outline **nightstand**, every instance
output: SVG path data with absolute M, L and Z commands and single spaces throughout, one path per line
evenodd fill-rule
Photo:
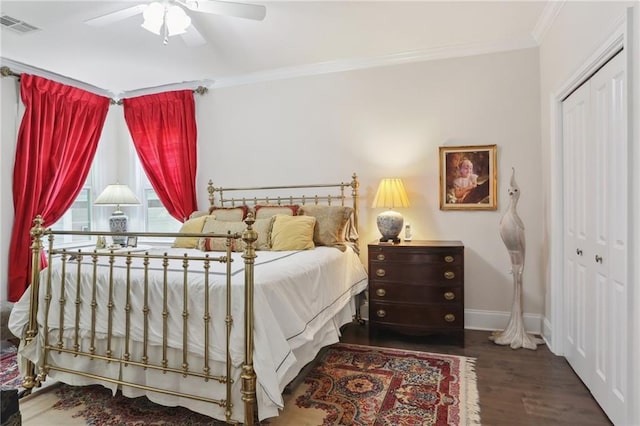
M 420 241 L 416 240 L 392 244 L 375 242 L 368 245 L 369 289 L 369 331 L 375 333 L 379 330 L 386 329 L 409 335 L 449 334 L 455 337 L 460 346 L 464 346 L 464 245 L 459 241 Z

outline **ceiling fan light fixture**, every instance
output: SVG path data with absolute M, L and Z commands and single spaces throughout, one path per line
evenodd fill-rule
M 155 2 L 151 2 L 145 9 L 143 13 L 144 21 L 142 25 L 143 28 L 157 35 L 171 36 L 185 33 L 187 28 L 191 25 L 191 19 L 182 8 L 176 5 L 169 5 L 165 3 Z
M 145 29 L 155 34 L 159 35 L 165 18 L 165 6 L 158 2 L 153 2 L 148 5 L 144 8 L 143 15 L 144 21 L 141 26 Z
M 191 19 L 185 12 L 181 7 L 174 5 L 168 7 L 166 15 L 166 20 L 165 22 L 168 28 L 169 36 L 181 34 L 185 33 L 187 28 L 191 25 Z

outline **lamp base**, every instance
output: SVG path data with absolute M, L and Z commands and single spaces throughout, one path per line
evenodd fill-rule
M 394 243 L 399 243 L 400 239 L 398 236 L 402 229 L 404 220 L 402 215 L 398 212 L 391 210 L 380 213 L 377 217 L 377 226 L 382 236 L 379 242 L 386 242 L 391 241 Z
M 114 212 L 109 219 L 110 231 L 115 233 L 116 232 L 127 232 L 128 217 L 124 213 L 120 212 Z M 118 244 L 122 246 L 126 245 L 127 236 L 112 235 L 113 244 Z
M 400 238 L 396 237 L 397 238 L 391 238 L 381 237 L 379 241 L 384 243 L 387 242 L 391 241 L 393 243 L 398 244 L 401 242 Z

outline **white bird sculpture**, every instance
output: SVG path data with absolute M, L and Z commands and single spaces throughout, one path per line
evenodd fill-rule
M 496 331 L 488 338 L 498 345 L 509 345 L 513 349 L 524 348 L 536 350 L 538 345 L 543 341 L 525 332 L 522 307 L 522 276 L 524 267 L 525 251 L 525 238 L 524 225 L 517 213 L 516 208 L 520 195 L 520 189 L 515 180 L 515 169 L 513 169 L 508 192 L 510 199 L 509 205 L 500 222 L 500 235 L 508 251 L 512 266 L 514 293 L 511 315 L 506 329 L 502 331 Z

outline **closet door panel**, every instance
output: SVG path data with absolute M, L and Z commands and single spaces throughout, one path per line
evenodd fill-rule
M 595 371 L 594 379 L 590 382 L 589 387 L 594 396 L 605 409 L 607 397 L 607 389 L 609 380 L 609 366 L 611 322 L 611 315 L 609 299 L 609 266 L 611 260 L 609 256 L 609 209 L 609 201 L 612 176 L 610 176 L 611 148 L 609 144 L 611 113 L 610 87 L 606 78 L 602 78 L 602 74 L 596 74 L 590 81 L 592 93 L 591 100 L 591 116 L 593 148 L 593 156 L 597 158 L 592 171 L 595 178 L 591 213 L 593 217 L 594 235 L 592 250 L 589 257 L 592 263 L 595 285 L 593 289 L 596 297 L 596 308 L 594 312 L 594 331 L 593 335 L 595 352 L 593 362 L 593 367 Z
M 592 358 L 590 337 L 594 331 L 590 325 L 592 313 L 589 279 L 591 275 L 589 271 L 592 265 L 588 260 L 590 256 L 589 242 L 593 227 L 588 223 L 589 199 L 588 195 L 592 190 L 589 160 L 588 131 L 590 108 L 590 89 L 588 83 L 579 88 L 563 103 L 564 207 L 565 259 L 565 299 L 566 303 L 565 320 L 567 326 L 565 355 L 572 367 L 587 385 L 591 382 L 593 371 L 590 358 Z
M 617 55 L 592 78 L 594 86 L 603 94 L 597 97 L 601 114 L 595 117 L 596 135 L 602 135 L 602 140 L 597 140 L 607 151 L 607 158 L 602 160 L 608 168 L 607 202 L 609 215 L 608 226 L 608 240 L 601 247 L 606 258 L 598 263 L 598 267 L 606 277 L 608 304 L 607 326 L 608 330 L 607 339 L 601 343 L 607 347 L 607 357 L 608 375 L 600 377 L 592 391 L 598 400 L 602 400 L 603 409 L 615 424 L 625 424 L 629 410 L 627 374 L 631 371 L 628 358 L 629 350 L 628 342 L 630 337 L 628 327 L 629 320 L 628 273 L 628 201 L 629 197 L 626 92 L 626 85 L 623 55 Z
M 628 376 L 631 369 L 629 354 L 630 331 L 628 327 L 630 318 L 628 242 L 629 224 L 629 151 L 627 129 L 627 106 L 624 56 L 619 53 L 563 102 L 564 229 L 565 303 L 565 321 L 567 325 L 565 347 L 566 358 L 614 424 L 628 424 L 630 409 Z
M 609 349 L 607 340 L 609 335 L 608 326 L 611 323 L 608 317 L 609 313 L 608 304 L 608 280 L 606 275 L 597 273 L 594 278 L 594 287 L 596 298 L 596 305 L 593 313 L 594 319 L 594 327 L 593 331 L 594 337 L 594 362 L 596 382 L 606 381 L 608 376 L 608 355 Z
M 611 154 L 612 186 L 621 190 L 611 191 L 610 203 L 613 207 L 612 212 L 610 235 L 611 237 L 609 254 L 610 260 L 611 318 L 611 327 L 615 330 L 611 335 L 610 345 L 614 348 L 611 358 L 611 368 L 609 385 L 610 411 L 617 413 L 611 418 L 620 423 L 625 422 L 627 418 L 623 414 L 630 406 L 628 391 L 629 385 L 627 377 L 631 371 L 629 352 L 629 320 L 630 304 L 628 275 L 628 234 L 628 204 L 629 194 L 627 181 L 628 177 L 628 151 L 626 96 L 625 76 L 622 65 L 618 65 L 610 73 L 609 81 L 611 86 L 612 113 L 610 127 L 612 146 Z M 618 54 L 620 63 L 623 58 Z
M 628 188 L 628 161 L 629 153 L 627 129 L 627 120 L 625 75 L 623 71 L 617 70 L 612 72 L 609 80 L 611 88 L 611 114 L 610 130 L 611 150 L 610 154 L 611 174 L 611 186 L 615 190 L 609 191 L 610 195 L 609 201 L 612 207 L 610 256 L 611 260 L 611 276 L 614 281 L 626 288 L 628 280 L 628 202 L 630 192 Z
M 596 304 L 593 340 L 595 351 L 594 367 L 595 373 L 588 387 L 614 424 L 625 424 L 630 406 L 627 393 L 628 385 L 626 378 L 630 369 L 628 357 L 629 324 L 628 271 L 628 200 L 629 196 L 628 171 L 628 149 L 626 129 L 626 109 L 624 55 L 617 55 L 597 72 L 591 79 L 591 110 L 590 121 L 592 134 L 594 189 L 591 213 L 593 217 L 593 252 L 591 269 L 594 275 Z

